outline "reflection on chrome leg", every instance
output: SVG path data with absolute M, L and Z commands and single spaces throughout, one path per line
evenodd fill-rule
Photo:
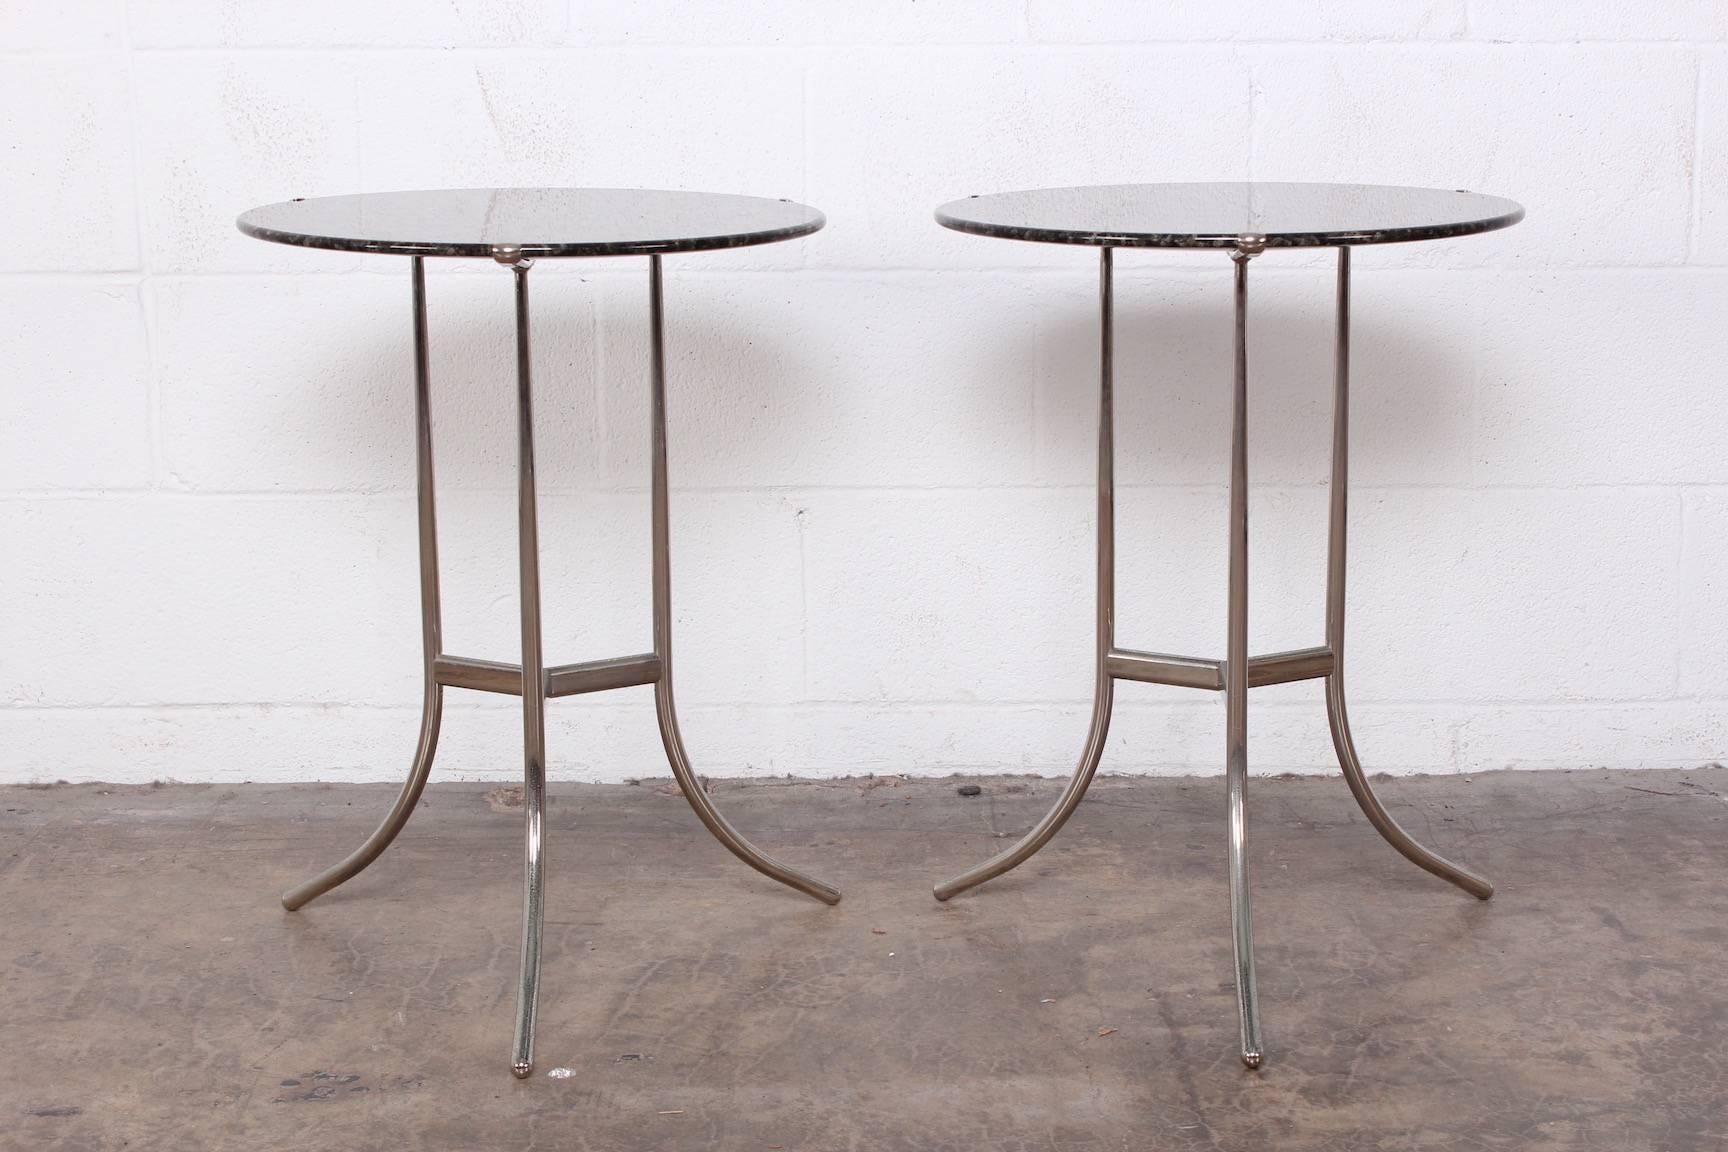
M 1229 491 L 1227 649 L 1225 668 L 1229 887 L 1235 979 L 1240 1025 L 1240 1055 L 1250 1069 L 1260 1067 L 1264 1052 L 1260 1031 L 1246 842 L 1245 794 L 1247 771 L 1246 733 L 1249 662 L 1247 653 L 1248 561 L 1247 390 L 1246 308 L 1248 263 L 1258 250 L 1241 249 L 1232 253 L 1235 269 L 1234 300 L 1235 326 L 1232 461 Z
M 543 817 L 545 798 L 545 707 L 547 687 L 542 645 L 538 544 L 527 274 L 532 262 L 519 258 L 507 261 L 514 275 L 518 392 L 518 511 L 522 700 L 524 739 L 524 788 L 525 834 L 523 930 L 521 944 L 521 972 L 511 1072 L 520 1079 L 532 1072 L 544 909 Z

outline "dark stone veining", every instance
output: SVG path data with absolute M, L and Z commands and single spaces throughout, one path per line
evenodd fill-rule
M 1114 247 L 1183 248 L 1238 248 L 1246 241 L 1258 246 L 1288 248 L 1353 246 L 1431 240 L 1487 232 L 1511 226 L 1524 217 L 1523 207 L 1508 199 L 1463 191 L 1369 185 L 1227 182 L 1223 183 L 1164 183 L 1057 188 L 974 196 L 944 204 L 936 210 L 936 220 L 947 228 L 983 236 L 1036 242 Z
M 826 221 L 821 211 L 792 201 L 724 194 L 632 189 L 542 188 L 442 190 L 380 193 L 300 199 L 254 208 L 236 220 L 241 232 L 261 240 L 309 248 L 430 257 L 492 257 L 514 249 L 528 258 L 587 257 L 688 252 L 753 246 L 793 239 L 818 231 Z

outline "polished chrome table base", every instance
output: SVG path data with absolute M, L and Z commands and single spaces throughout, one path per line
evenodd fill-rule
M 936 886 L 934 895 L 942 901 L 1017 867 L 1044 846 L 1077 808 L 1101 760 L 1111 716 L 1114 682 L 1118 679 L 1219 691 L 1225 694 L 1229 884 L 1241 1059 L 1250 1068 L 1260 1067 L 1263 1057 L 1252 941 L 1245 812 L 1247 691 L 1250 687 L 1323 677 L 1328 718 L 1337 756 L 1350 790 L 1374 827 L 1404 856 L 1421 867 L 1484 900 L 1493 895 L 1493 884 L 1420 845 L 1389 815 L 1372 790 L 1355 751 L 1348 723 L 1343 684 L 1347 507 L 1350 247 L 1338 247 L 1333 442 L 1324 646 L 1258 656 L 1247 654 L 1247 288 L 1249 263 L 1263 247 L 1246 236 L 1234 248 L 1234 363 L 1226 655 L 1223 661 L 1119 649 L 1114 638 L 1113 247 L 1100 249 L 1101 356 L 1097 497 L 1097 572 L 1095 697 L 1090 728 L 1078 766 L 1054 806 L 1020 841 L 981 865 Z
M 738 833 L 715 808 L 690 766 L 679 731 L 673 696 L 661 257 L 650 255 L 653 652 L 548 668 L 542 654 L 530 351 L 528 273 L 533 261 L 510 249 L 499 249 L 494 258 L 513 271 L 516 324 L 519 572 L 521 611 L 521 665 L 455 657 L 443 652 L 436 530 L 424 257 L 412 257 L 418 504 L 423 645 L 424 701 L 419 741 L 410 774 L 391 810 L 375 831 L 343 861 L 283 895 L 283 906 L 293 911 L 355 876 L 379 857 L 407 823 L 428 780 L 436 749 L 445 687 L 514 694 L 523 700 L 525 844 L 521 975 L 511 1069 L 519 1079 L 531 1074 L 544 907 L 545 707 L 549 698 L 653 683 L 657 718 L 669 763 L 682 792 L 706 828 L 736 856 L 765 875 L 831 905 L 839 902 L 840 892 L 767 856 Z

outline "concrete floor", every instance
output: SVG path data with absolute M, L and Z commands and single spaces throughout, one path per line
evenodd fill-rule
M 537 1074 L 519 1083 L 507 1071 L 518 945 L 520 812 L 478 786 L 436 786 L 400 841 L 371 871 L 297 915 L 281 911 L 276 893 L 355 844 L 387 806 L 392 788 L 322 787 L 0 788 L 0 1147 L 11 1149 L 1076 1149 L 1721 1149 L 1728 1135 L 1728 770 L 1506 774 L 1384 782 L 1387 803 L 1419 837 L 1494 877 L 1501 894 L 1483 905 L 1407 864 L 1374 835 L 1338 779 L 1252 781 L 1251 836 L 1267 1066 L 1253 1074 L 1237 1063 L 1224 866 L 1222 780 L 1101 780 L 1069 826 L 1030 866 L 943 906 L 929 898 L 929 883 L 996 850 L 1047 806 L 1056 782 L 989 779 L 976 799 L 957 796 L 956 781 L 715 784 L 715 796 L 747 835 L 846 889 L 845 902 L 829 909 L 755 876 L 709 839 L 670 785 L 558 787 L 548 821 L 551 876 Z

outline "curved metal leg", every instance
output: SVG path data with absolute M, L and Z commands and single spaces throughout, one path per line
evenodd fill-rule
M 541 641 L 540 598 L 532 409 L 527 274 L 532 262 L 526 259 L 508 259 L 501 255 L 499 261 L 509 263 L 514 275 L 518 385 L 519 499 L 519 569 L 522 665 L 525 837 L 523 931 L 521 945 L 521 973 L 511 1072 L 519 1079 L 531 1074 L 541 951 L 545 880 L 542 835 L 545 794 L 545 707 L 547 684 Z
M 1236 989 L 1239 1012 L 1241 1060 L 1251 1069 L 1260 1067 L 1264 1053 L 1260 1030 L 1246 846 L 1245 790 L 1247 773 L 1246 734 L 1248 681 L 1247 624 L 1248 589 L 1247 382 L 1246 314 L 1248 262 L 1258 249 L 1239 249 L 1233 252 L 1235 333 L 1232 467 L 1229 494 L 1228 598 L 1227 651 L 1225 667 L 1229 885 Z
M 1082 800 L 1101 760 L 1112 712 L 1114 678 L 1106 669 L 1106 658 L 1114 643 L 1113 345 L 1113 249 L 1101 248 L 1100 275 L 1101 348 L 1097 496 L 1096 650 L 1095 697 L 1087 740 L 1074 774 L 1053 807 L 1020 841 L 987 861 L 934 887 L 934 896 L 941 902 L 1017 867 L 1041 849 L 1065 823 Z
M 424 701 L 418 745 L 409 777 L 385 818 L 360 846 L 337 864 L 284 893 L 280 900 L 287 911 L 296 911 L 313 900 L 353 878 L 375 861 L 396 838 L 413 814 L 428 779 L 434 759 L 440 727 L 443 695 L 441 686 L 428 682 Z
M 409 776 L 387 816 L 359 847 L 339 863 L 283 894 L 282 903 L 287 910 L 294 911 L 365 870 L 393 841 L 413 814 L 427 780 L 434 760 L 441 721 L 443 690 L 435 678 L 433 665 L 441 649 L 441 620 L 430 408 L 428 342 L 423 258 L 414 257 L 411 263 L 416 409 L 417 483 L 424 673 L 423 709 L 417 749 Z
M 832 886 L 807 876 L 764 854 L 734 829 L 717 810 L 690 767 L 677 722 L 673 690 L 672 635 L 670 597 L 668 487 L 666 450 L 662 272 L 660 255 L 650 255 L 650 348 L 652 447 L 651 475 L 654 651 L 660 660 L 661 670 L 655 685 L 656 716 L 667 757 L 680 789 L 704 826 L 734 855 L 764 875 L 830 905 L 838 904 L 842 894 Z
M 1397 850 L 1416 865 L 1486 901 L 1494 894 L 1492 883 L 1435 853 L 1412 838 L 1386 811 L 1371 788 L 1354 747 L 1347 715 L 1343 682 L 1348 462 L 1348 420 L 1350 248 L 1339 248 L 1337 279 L 1337 324 L 1335 348 L 1335 391 L 1326 618 L 1327 643 L 1333 655 L 1334 671 L 1326 678 L 1325 693 L 1328 719 L 1338 759 L 1352 793 L 1372 825 Z

